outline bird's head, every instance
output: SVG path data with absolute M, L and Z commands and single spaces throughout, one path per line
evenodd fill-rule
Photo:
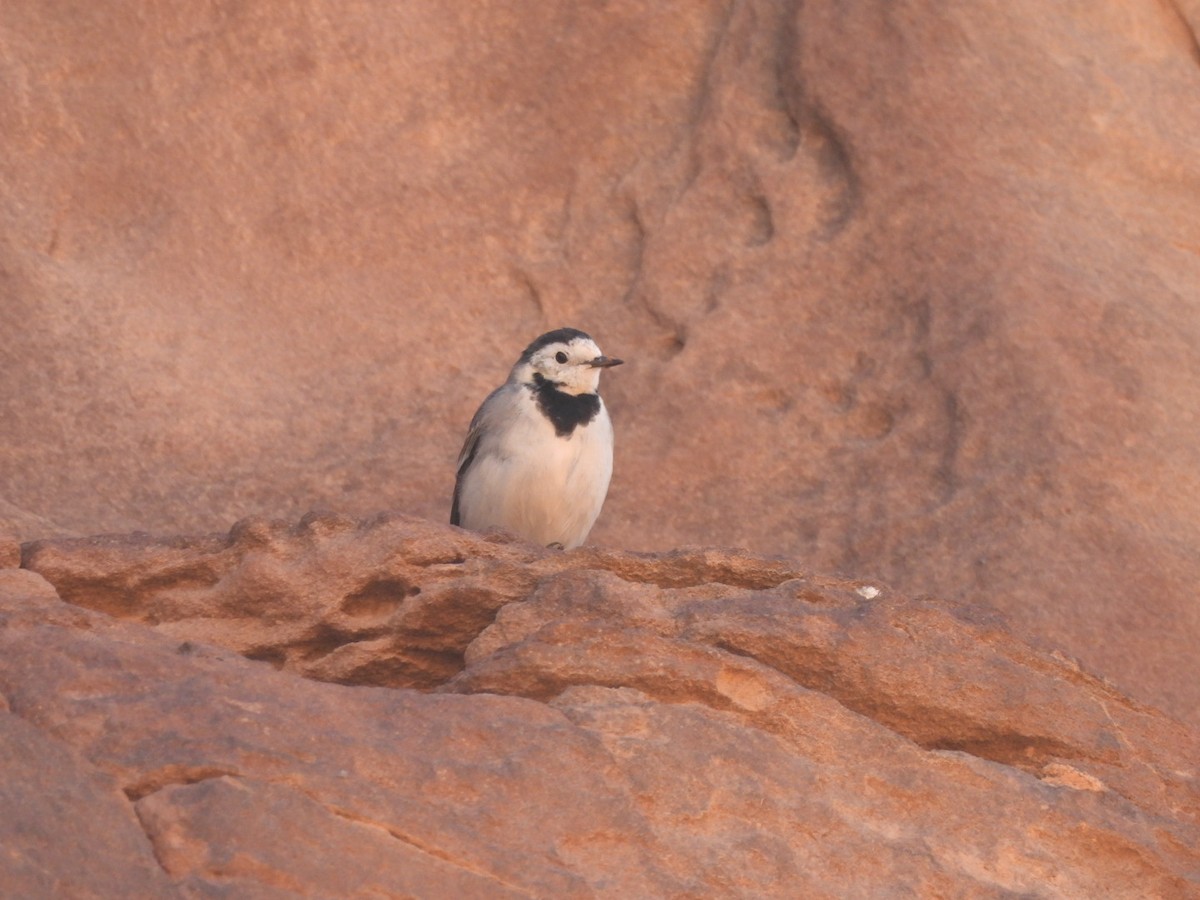
M 509 380 L 532 385 L 540 379 L 552 383 L 563 392 L 576 395 L 597 392 L 601 370 L 621 364 L 622 360 L 604 356 L 595 342 L 584 332 L 570 328 L 564 328 L 541 335 L 527 347 L 514 367 Z

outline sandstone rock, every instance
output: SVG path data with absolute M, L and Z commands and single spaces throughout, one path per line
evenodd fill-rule
M 168 896 L 172 885 L 157 864 L 151 846 L 114 779 L 16 715 L 0 711 L 0 764 L 4 768 L 0 784 L 0 844 L 5 848 L 0 867 L 0 887 L 8 897 L 69 897 Z
M 432 688 L 460 671 L 464 650 L 495 617 L 502 605 L 527 596 L 539 579 L 566 566 L 583 564 L 663 586 L 711 584 L 748 588 L 770 587 L 799 574 L 784 562 L 706 551 L 654 556 L 590 549 L 564 554 L 447 529 L 434 529 L 410 516 L 384 515 L 364 523 L 332 513 L 311 513 L 294 528 L 280 521 L 243 520 L 226 536 L 166 539 L 118 536 L 33 542 L 26 546 L 25 565 L 49 579 L 67 601 L 113 615 L 149 623 L 180 638 L 218 643 L 249 657 L 267 660 L 324 681 Z
M 528 893 L 462 867 L 381 824 L 356 818 L 354 810 L 331 808 L 286 784 L 215 774 L 198 781 L 168 785 L 134 804 L 163 868 L 186 890 L 204 896 L 218 878 L 254 886 L 256 897 L 262 888 L 276 888 L 282 896 L 431 896 L 433 890 L 443 897 L 530 897 Z
M 0 498 L 0 539 L 5 545 L 4 556 L 0 558 L 7 561 L 0 564 L 15 565 L 19 564 L 19 542 L 54 536 L 74 536 L 75 532 L 47 519 L 20 508 Z M 17 562 L 12 562 L 12 547 L 16 544 Z
M 0 496 L 55 526 L 21 539 L 109 530 L 198 531 L 266 512 L 293 517 L 320 503 L 366 516 L 385 508 L 444 518 L 462 433 L 472 410 L 534 333 L 563 323 L 584 326 L 631 363 L 605 386 L 618 430 L 615 483 L 594 540 L 640 550 L 718 543 L 801 558 L 820 570 L 883 578 L 906 592 L 1002 604 L 1022 629 L 1080 656 L 1134 693 L 1200 723 L 1193 585 L 1200 581 L 1200 323 L 1194 313 L 1200 273 L 1200 107 L 1195 102 L 1197 3 L 1101 0 L 1080 7 L 1023 0 L 796 3 L 588 4 L 390 4 L 312 0 L 302 8 L 161 3 L 147 16 L 111 1 L 67 13 L 58 4 L 10 3 L 0 33 L 0 217 L 1 352 Z
M 153 850 L 120 789 L 118 780 L 63 743 L 27 721 L 8 706 L 9 689 L 0 690 L 0 862 L 0 893 L 7 897 L 70 897 L 167 896 L 172 885 L 155 860 Z M 7 637 L 11 611 L 22 609 L 45 628 L 62 627 L 68 622 L 83 623 L 89 618 L 71 613 L 56 618 L 63 606 L 47 583 L 30 573 L 5 569 L 0 572 L 0 629 Z
M 1000 614 L 982 608 L 907 598 L 884 586 L 813 576 L 780 560 L 702 551 L 655 555 L 589 548 L 560 554 L 395 515 L 366 521 L 315 513 L 294 527 L 257 520 L 240 523 L 227 536 L 163 539 L 137 536 L 39 542 L 25 547 L 26 571 L 0 572 L 0 688 L 11 713 L 119 784 L 174 888 L 188 896 L 401 893 L 430 896 L 878 895 L 1185 896 L 1200 889 L 1200 735 L 1126 697 L 1067 658 L 1020 643 Z M 435 647 L 438 666 L 401 664 Z M 322 663 L 341 653 L 359 654 L 355 666 Z M 228 648 L 270 659 L 274 665 L 243 659 Z

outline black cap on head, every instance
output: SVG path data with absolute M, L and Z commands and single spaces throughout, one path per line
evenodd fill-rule
M 568 343 L 579 338 L 591 340 L 589 335 L 577 329 L 571 328 L 561 328 L 541 335 L 537 338 L 525 349 L 520 358 L 520 362 L 529 362 L 534 354 L 544 347 L 554 343 Z

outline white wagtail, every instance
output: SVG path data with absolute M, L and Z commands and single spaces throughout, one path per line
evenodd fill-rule
M 606 496 L 612 472 L 613 431 L 610 418 L 597 390 L 602 369 L 622 364 L 622 360 L 604 356 L 588 334 L 572 328 L 562 328 L 539 336 L 523 351 L 504 384 L 489 395 L 475 414 L 459 458 L 450 523 L 472 530 L 502 529 L 539 544 L 570 549 L 582 545 L 598 516 Z

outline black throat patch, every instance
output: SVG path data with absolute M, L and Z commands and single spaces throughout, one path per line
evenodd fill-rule
M 539 373 L 534 372 L 534 383 L 525 385 L 533 392 L 539 408 L 553 424 L 557 437 L 568 438 L 578 426 L 585 425 L 592 421 L 600 412 L 600 397 L 594 393 L 574 395 L 559 390 L 557 384 L 546 379 Z

